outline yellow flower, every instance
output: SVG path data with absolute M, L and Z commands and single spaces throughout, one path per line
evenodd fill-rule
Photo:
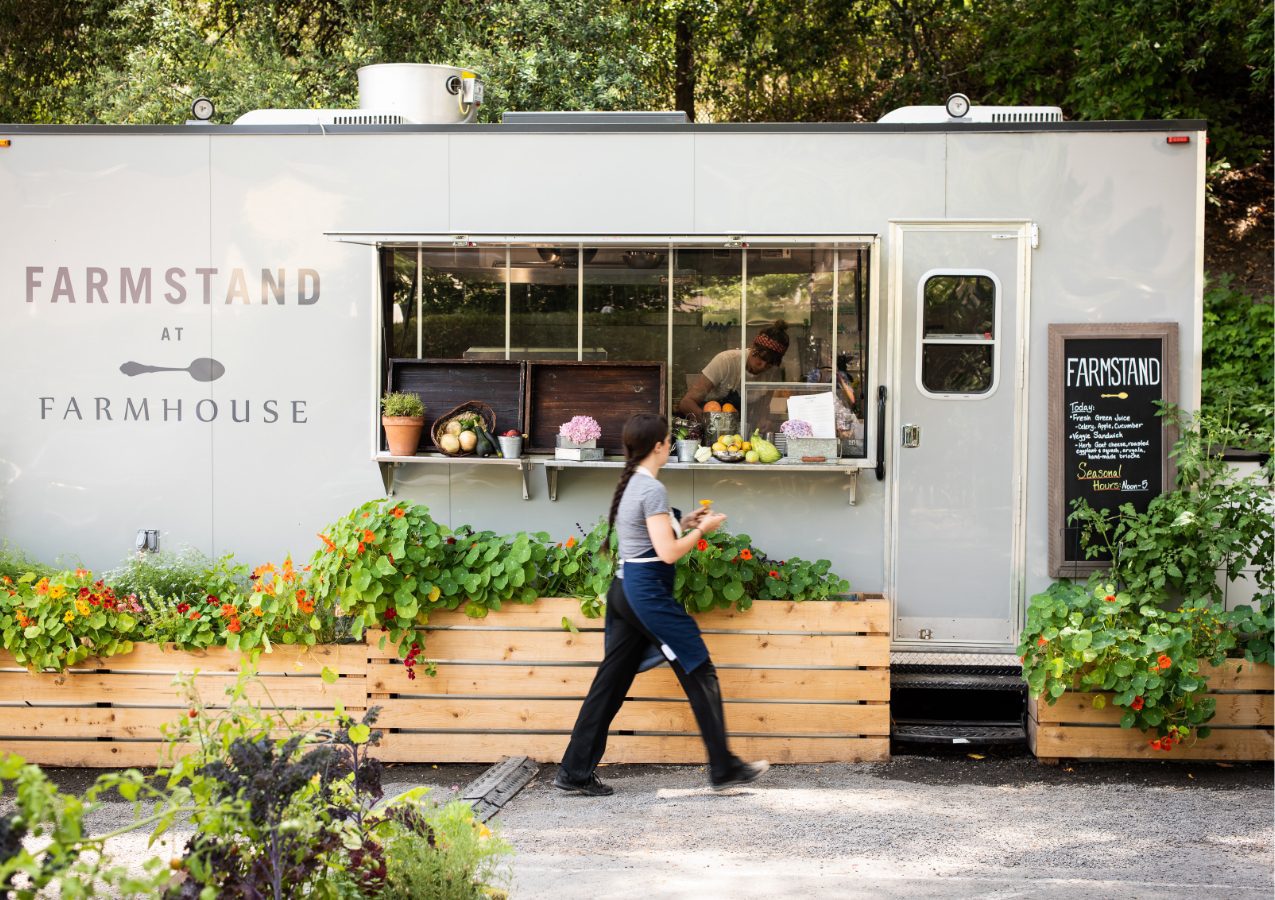
M 492 837 L 492 831 L 483 823 L 479 822 L 476 825 L 476 829 L 480 840 L 486 840 Z
M 76 600 L 75 607 L 79 614 L 86 617 L 90 615 L 91 607 L 86 601 L 80 600 Z
M 263 609 L 259 606 L 253 606 L 252 609 L 252 614 L 255 616 L 260 617 L 264 615 Z
M 49 589 L 49 597 L 54 600 L 61 599 L 66 596 L 66 589 L 64 586 L 54 584 Z
M 68 623 L 72 622 L 75 618 L 75 612 L 69 609 L 64 615 L 64 622 Z

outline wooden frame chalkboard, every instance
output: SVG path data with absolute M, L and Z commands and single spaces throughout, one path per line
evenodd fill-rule
M 1153 498 L 1174 486 L 1175 472 L 1169 453 L 1178 436 L 1176 425 L 1156 415 L 1155 401 L 1178 402 L 1179 340 L 1177 323 L 1051 324 L 1049 328 L 1049 483 L 1048 487 L 1049 571 L 1052 577 L 1081 577 L 1108 565 L 1102 558 L 1086 559 L 1077 530 L 1067 523 L 1073 499 L 1083 495 L 1093 507 L 1113 509 L 1127 502 L 1144 511 Z

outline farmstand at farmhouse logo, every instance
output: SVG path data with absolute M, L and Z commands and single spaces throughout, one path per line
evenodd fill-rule
M 25 303 L 45 305 L 115 305 L 123 307 L 179 307 L 185 305 L 285 306 L 310 307 L 320 302 L 321 276 L 314 268 L 221 269 L 214 267 L 59 267 L 27 266 L 25 270 Z M 299 399 L 236 397 L 182 397 L 177 389 L 164 396 L 128 391 L 127 379 L 158 374 L 169 379 L 165 387 L 216 382 L 228 373 L 227 364 L 218 359 L 157 351 L 152 361 L 127 360 L 111 366 L 122 383 L 119 392 L 86 394 L 36 394 L 39 419 L 46 422 L 112 421 L 170 423 L 209 423 L 216 422 L 308 425 L 307 400 Z M 157 341 L 171 351 L 186 338 L 189 325 L 159 327 Z M 110 384 L 105 373 L 99 373 L 98 384 Z

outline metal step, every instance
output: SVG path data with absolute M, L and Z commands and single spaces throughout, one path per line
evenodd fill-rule
M 891 688 L 930 689 L 1023 691 L 1026 686 L 1020 675 L 948 672 L 932 672 L 892 671 L 891 676 Z
M 472 806 L 476 818 L 482 822 L 490 821 L 538 772 L 539 765 L 525 756 L 504 757 L 487 770 L 461 792 L 461 798 Z
M 897 741 L 911 743 L 944 744 L 1026 744 L 1027 736 L 1023 724 L 968 722 L 919 723 L 896 723 L 892 727 L 891 738 Z

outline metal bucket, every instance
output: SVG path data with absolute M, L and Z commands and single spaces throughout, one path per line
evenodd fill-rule
M 481 88 L 478 88 L 477 102 L 466 102 L 467 79 L 481 86 L 481 78 L 469 71 L 456 66 L 422 64 L 389 63 L 364 66 L 357 70 L 360 109 L 399 114 L 408 122 L 415 124 L 459 124 L 472 122 L 481 103 Z
M 704 427 L 704 444 L 710 446 L 722 435 L 733 435 L 739 433 L 740 421 L 738 412 L 705 412 L 701 414 Z

